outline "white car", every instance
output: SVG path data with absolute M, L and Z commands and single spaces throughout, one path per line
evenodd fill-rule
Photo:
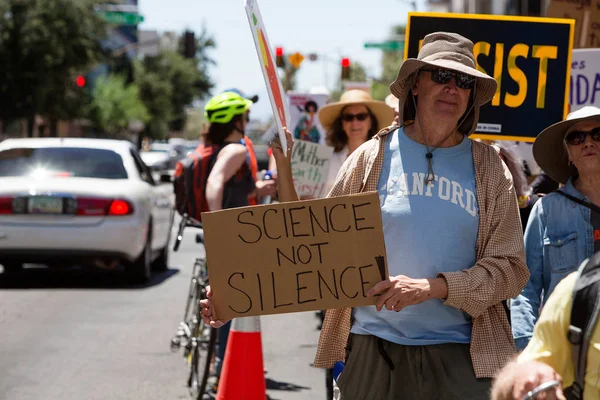
M 90 263 L 110 269 L 121 262 L 136 281 L 143 282 L 150 278 L 152 268 L 167 269 L 168 247 L 174 213 L 173 185 L 157 184 L 132 143 L 118 140 L 67 138 L 26 139 L 8 139 L 0 143 L 0 263 L 7 272 L 21 269 L 24 263 L 58 264 Z

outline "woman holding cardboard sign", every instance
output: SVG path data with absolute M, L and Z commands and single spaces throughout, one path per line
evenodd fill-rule
M 399 100 L 399 125 L 383 129 L 353 152 L 343 164 L 329 197 L 376 191 L 379 195 L 390 278 L 375 284 L 368 296 L 379 296 L 377 306 L 327 310 L 314 365 L 320 368 L 331 368 L 338 360 L 346 363 L 338 382 L 344 400 L 384 399 L 487 399 L 492 377 L 516 352 L 504 301 L 518 295 L 528 279 L 517 201 L 509 171 L 491 147 L 468 139 L 477 127 L 480 107 L 492 100 L 497 88 L 496 80 L 477 70 L 471 41 L 458 34 L 439 32 L 425 36 L 418 57 L 405 60 L 390 90 Z M 280 200 L 297 200 L 291 176 L 291 164 L 280 148 L 273 146 L 278 168 Z
M 390 278 L 375 285 L 369 292 L 370 296 L 380 295 L 377 306 L 330 310 L 326 314 L 315 361 L 315 367 L 330 368 L 339 360 L 346 363 L 338 382 L 344 400 L 383 399 L 487 399 L 492 377 L 515 353 L 505 302 L 524 287 L 529 275 L 524 258 L 524 249 L 515 191 L 508 170 L 491 147 L 472 141 L 468 137 L 477 127 L 480 107 L 493 98 L 497 85 L 495 80 L 476 69 L 472 42 L 458 34 L 438 32 L 425 36 L 418 58 L 405 60 L 390 90 L 399 100 L 399 126 L 383 129 L 351 154 L 340 170 L 330 197 L 372 191 L 379 193 Z M 279 171 L 279 193 L 282 200 L 297 198 L 289 181 L 290 165 L 279 149 L 274 151 Z

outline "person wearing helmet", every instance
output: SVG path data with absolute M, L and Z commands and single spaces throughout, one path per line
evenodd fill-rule
M 210 124 L 206 138 L 206 143 L 200 146 L 209 146 L 213 152 L 209 151 L 212 167 L 210 171 L 206 185 L 206 200 L 211 211 L 229 208 L 248 206 L 248 195 L 255 190 L 255 183 L 246 160 L 246 147 L 240 143 L 244 136 L 244 130 L 247 123 L 247 113 L 253 102 L 233 92 L 225 92 L 212 98 L 205 107 L 205 115 Z
M 249 100 L 234 92 L 225 92 L 211 98 L 205 107 L 205 115 L 210 124 L 203 147 L 205 151 L 211 149 L 213 153 L 209 152 L 211 159 L 208 165 L 214 165 L 210 171 L 206 185 L 206 198 L 210 211 L 247 206 L 249 205 L 249 195 L 255 191 L 256 187 L 247 158 L 247 147 L 240 143 L 244 137 L 244 131 L 247 123 L 248 111 L 253 103 Z M 219 329 L 215 366 L 216 381 L 214 390 L 218 382 L 225 353 L 230 324 L 227 324 Z

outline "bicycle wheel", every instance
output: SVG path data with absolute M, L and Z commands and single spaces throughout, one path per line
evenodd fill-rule
M 203 396 L 206 392 L 206 388 L 211 368 L 211 364 L 215 347 L 217 336 L 216 328 L 210 328 L 206 327 L 207 329 L 202 332 L 200 336 L 194 339 L 191 358 L 190 373 L 188 384 L 191 396 L 195 400 L 202 400 Z

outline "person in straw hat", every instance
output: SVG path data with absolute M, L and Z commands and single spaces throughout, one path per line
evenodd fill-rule
M 542 170 L 551 178 L 565 186 L 541 198 L 535 205 L 531 213 L 525 232 L 525 242 L 527 263 L 531 276 L 529 281 L 518 298 L 511 302 L 513 331 L 518 350 L 524 349 L 532 336 L 534 326 L 539 316 L 539 310 L 559 282 L 595 252 L 600 250 L 600 108 L 587 106 L 568 115 L 566 120 L 555 124 L 542 131 L 534 141 L 533 152 L 536 161 Z
M 476 70 L 472 41 L 454 33 L 438 32 L 425 36 L 417 58 L 405 60 L 390 90 L 399 100 L 399 125 L 385 128 L 351 154 L 340 170 L 329 197 L 373 191 L 379 192 L 389 278 L 376 284 L 366 294 L 377 299 L 377 306 L 327 310 L 314 363 L 318 368 L 331 368 L 338 360 L 346 363 L 338 382 L 343 400 L 374 399 L 487 399 L 493 375 L 516 353 L 504 301 L 518 295 L 528 279 L 517 201 L 510 174 L 492 147 L 469 140 L 468 136 L 475 130 L 481 106 L 491 100 L 497 87 L 496 80 Z M 281 175 L 291 175 L 290 159 L 284 156 L 279 144 L 274 142 L 273 150 L 280 176 L 278 185 L 281 200 L 297 199 L 291 183 Z M 212 321 L 210 309 L 205 307 L 205 319 L 213 325 L 222 322 Z
M 335 178 L 346 158 L 365 142 L 373 137 L 378 131 L 392 123 L 394 116 L 393 110 L 384 102 L 372 99 L 371 95 L 364 91 L 355 89 L 344 92 L 338 102 L 331 103 L 321 108 L 318 114 L 319 120 L 327 133 L 326 140 L 327 144 L 334 147 L 334 153 L 330 161 L 329 171 L 326 183 L 325 193 L 329 192 L 335 182 Z

